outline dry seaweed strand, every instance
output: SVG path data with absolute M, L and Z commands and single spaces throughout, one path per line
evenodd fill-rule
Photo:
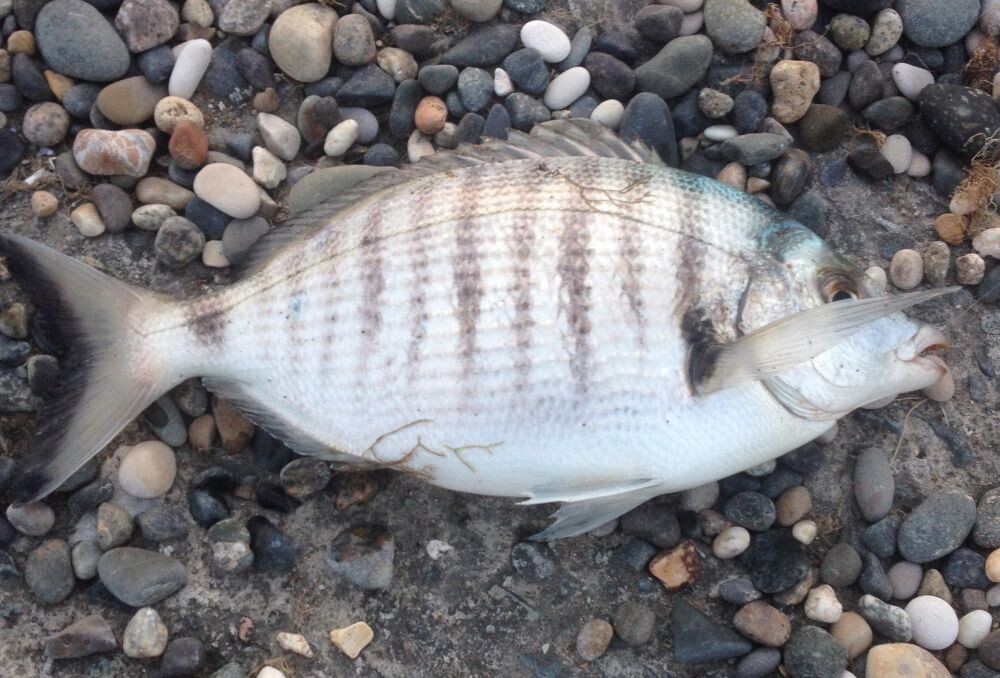
M 764 43 L 764 44 L 771 47 L 776 47 L 783 49 L 791 47 L 794 34 L 791 24 L 784 16 L 780 8 L 777 4 L 769 3 L 764 13 L 765 19 L 775 38 Z
M 1000 173 L 1000 130 L 985 138 L 982 147 L 973 157 L 963 179 L 952 195 L 952 200 L 958 198 L 972 203 L 976 207 L 975 211 L 984 209 L 995 210 L 996 206 L 993 201 L 993 196 L 1000 187 Z M 977 137 L 973 137 L 968 141 L 972 142 Z
M 855 125 L 850 128 L 849 135 L 861 141 L 864 137 L 870 137 L 876 144 L 880 148 L 885 143 L 887 138 L 886 134 L 878 130 L 874 130 L 868 127 L 860 127 Z
M 973 52 L 968 61 L 963 68 L 962 75 L 962 81 L 966 84 L 981 90 L 988 94 L 992 95 L 993 83 L 993 76 L 1000 65 L 1000 50 L 994 38 L 987 36 Z

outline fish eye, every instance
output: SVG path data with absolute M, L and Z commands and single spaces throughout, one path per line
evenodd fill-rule
M 848 279 L 841 275 L 832 275 L 825 280 L 822 289 L 822 295 L 825 302 L 836 302 L 854 300 L 860 297 L 857 287 Z

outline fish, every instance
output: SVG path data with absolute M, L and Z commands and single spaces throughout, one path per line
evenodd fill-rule
M 393 468 L 452 491 L 519 498 L 522 505 L 561 503 L 540 540 L 580 535 L 659 495 L 703 485 L 768 461 L 828 433 L 840 418 L 859 407 L 942 382 L 948 366 L 934 351 L 948 346 L 942 331 L 909 318 L 902 310 L 953 291 L 949 288 L 887 296 L 815 233 L 758 199 L 710 179 L 667 167 L 653 150 L 590 121 L 558 120 L 478 146 L 464 146 L 376 176 L 294 217 L 262 238 L 238 281 L 196 299 L 178 300 L 125 284 L 18 234 L 0 234 L 0 249 L 68 353 L 55 395 L 44 405 L 32 449 L 13 482 L 20 500 L 38 499 L 53 491 L 155 400 L 186 379 L 201 378 L 205 386 L 298 453 L 326 459 L 344 469 Z

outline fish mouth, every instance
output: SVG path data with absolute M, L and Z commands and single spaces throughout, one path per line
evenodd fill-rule
M 912 338 L 896 350 L 896 356 L 904 362 L 932 370 L 942 375 L 948 371 L 948 366 L 942 358 L 934 353 L 950 348 L 950 343 L 946 335 L 941 331 L 928 325 L 921 325 Z

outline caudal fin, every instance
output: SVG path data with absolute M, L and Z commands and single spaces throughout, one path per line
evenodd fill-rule
M 141 340 L 132 325 L 143 310 L 160 302 L 151 294 L 132 288 L 48 247 L 21 236 L 0 233 L 0 251 L 18 282 L 30 293 L 44 320 L 46 334 L 51 334 L 62 350 L 59 384 L 42 409 L 31 453 L 19 466 L 10 485 L 16 499 L 26 501 L 41 498 L 58 488 L 61 483 L 104 447 L 130 421 L 136 417 L 170 386 L 147 360 L 141 360 Z

